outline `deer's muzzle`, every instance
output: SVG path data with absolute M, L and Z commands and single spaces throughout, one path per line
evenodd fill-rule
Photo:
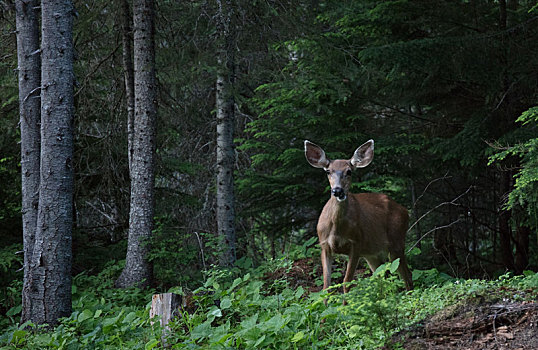
M 343 188 L 339 187 L 336 187 L 331 190 L 331 191 L 338 201 L 344 201 L 346 198 L 346 194 Z

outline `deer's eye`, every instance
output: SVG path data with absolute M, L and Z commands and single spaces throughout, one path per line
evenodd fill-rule
M 348 175 L 348 177 L 352 175 L 352 171 L 351 170 L 347 170 L 346 175 L 347 177 Z

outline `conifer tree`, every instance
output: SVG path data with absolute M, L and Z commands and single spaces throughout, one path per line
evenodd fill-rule
M 17 47 L 19 82 L 19 101 L 21 140 L 21 169 L 23 233 L 24 251 L 24 275 L 23 310 L 22 321 L 31 320 L 31 303 L 29 290 L 30 276 L 30 263 L 34 246 L 37 220 L 39 197 L 40 171 L 40 105 L 41 67 L 39 33 L 39 15 L 36 1 L 25 2 L 21 0 L 16 2 Z
M 73 30 L 73 4 L 69 1 L 53 1 L 43 0 L 41 4 L 42 21 L 41 64 L 41 138 L 39 199 L 34 244 L 29 259 L 27 278 L 23 292 L 24 307 L 22 320 L 30 320 L 37 324 L 56 324 L 59 318 L 71 315 L 71 278 L 73 206 L 73 124 L 74 114 Z
M 116 283 L 118 287 L 136 286 L 140 287 L 147 286 L 151 283 L 153 273 L 151 264 L 148 259 L 149 247 L 148 243 L 154 226 L 154 200 L 156 129 L 157 105 L 156 107 L 157 89 L 155 72 L 154 13 L 154 0 L 136 0 L 134 4 L 134 98 L 135 105 L 132 163 L 130 167 L 131 171 L 131 189 L 129 229 L 126 265 Z

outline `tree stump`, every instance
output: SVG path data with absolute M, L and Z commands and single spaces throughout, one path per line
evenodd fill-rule
M 156 322 L 155 317 L 159 317 L 160 326 L 162 327 L 162 333 L 161 337 L 162 345 L 166 347 L 166 337 L 170 331 L 168 325 L 171 320 L 179 314 L 179 309 L 182 304 L 182 296 L 177 294 L 171 293 L 165 293 L 161 294 L 156 294 L 152 296 L 152 303 L 150 311 L 150 317 L 152 326 Z

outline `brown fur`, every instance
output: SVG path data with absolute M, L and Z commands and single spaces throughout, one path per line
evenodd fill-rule
M 398 271 L 405 283 L 407 290 L 413 289 L 411 273 L 408 268 L 404 252 L 405 246 L 405 237 L 408 225 L 408 210 L 384 194 L 372 193 L 349 194 L 351 182 L 350 171 L 357 167 L 367 166 L 373 158 L 373 140 L 370 145 L 365 144 L 357 149 L 355 153 L 365 157 L 365 160 L 359 157 L 353 162 L 349 160 L 339 160 L 329 161 L 320 147 L 305 141 L 305 150 L 308 160 L 313 166 L 325 169 L 332 189 L 337 188 L 342 188 L 347 196 L 340 202 L 334 195 L 330 198 L 324 207 L 318 221 L 317 230 L 320 245 L 322 249 L 322 260 L 324 280 L 324 290 L 330 286 L 331 278 L 332 257 L 335 253 L 348 255 L 349 259 L 345 275 L 344 282 L 350 282 L 353 278 L 358 263 L 359 257 L 364 257 L 373 272 L 387 259 L 394 260 L 400 258 Z M 321 159 L 323 163 L 318 163 L 315 159 Z M 344 293 L 349 289 L 345 285 Z

